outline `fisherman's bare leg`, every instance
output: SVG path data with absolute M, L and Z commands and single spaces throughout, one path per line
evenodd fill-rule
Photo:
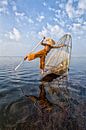
M 41 56 L 43 57 L 40 57 L 40 65 L 41 73 L 43 74 L 44 73 L 45 63 L 45 56 Z

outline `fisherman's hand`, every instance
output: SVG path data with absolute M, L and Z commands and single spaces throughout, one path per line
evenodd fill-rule
M 64 44 L 64 47 L 67 47 L 69 45 Z
M 43 37 L 43 39 L 40 43 L 42 46 L 43 44 L 43 43 L 46 37 Z
M 66 47 L 71 47 L 69 45 L 65 44 L 63 45 Z
M 27 56 L 25 56 L 24 59 L 25 60 L 29 57 Z

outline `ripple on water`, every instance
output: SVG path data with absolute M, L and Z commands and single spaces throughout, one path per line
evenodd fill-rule
M 78 58 L 72 60 L 68 77 L 67 77 L 56 79 L 49 83 L 45 83 L 40 81 L 40 77 L 41 77 L 38 69 L 37 68 L 38 64 L 25 62 L 17 71 L 14 71 L 14 69 L 19 63 L 22 58 L 17 57 L 11 58 L 5 58 L 7 57 L 0 59 L 0 112 L 0 126 L 1 130 L 14 129 L 44 129 L 48 130 L 46 129 L 53 130 L 51 129 L 66 130 L 85 130 L 86 126 L 86 91 L 86 75 L 85 64 L 86 64 L 84 60 L 77 59 Z

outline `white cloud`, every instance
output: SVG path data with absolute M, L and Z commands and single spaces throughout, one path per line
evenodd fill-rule
M 51 11 L 54 11 L 55 13 L 55 9 L 50 7 L 47 8 Z
M 20 25 L 21 21 L 26 21 L 22 23 L 24 24 L 25 26 L 28 21 L 29 23 L 32 24 L 35 22 L 23 12 L 18 12 L 16 8 L 16 6 L 14 6 L 14 12 L 16 19 L 17 23 L 19 23 Z M 38 20 L 40 21 L 44 18 L 42 17 Z
M 77 23 L 83 24 L 84 20 L 83 16 L 82 18 L 77 18 Z
M 86 0 L 79 0 L 78 7 L 79 9 L 86 10 Z
M 76 12 L 77 15 L 80 16 L 84 14 L 86 10 L 86 0 L 79 0 L 78 5 L 78 10 Z
M 71 18 L 79 17 L 85 13 L 86 7 L 86 0 L 79 0 L 78 3 L 76 11 L 73 6 L 73 1 L 72 0 L 68 0 L 67 4 L 66 5 L 66 11 L 70 19 Z
M 54 21 L 57 22 L 58 22 L 58 19 L 57 18 L 53 18 Z
M 83 24 L 86 25 L 86 21 L 85 20 Z
M 59 11 L 57 9 L 50 7 L 48 7 L 48 10 L 54 12 L 54 13 L 58 13 Z
M 30 18 L 28 18 L 28 22 L 32 24 L 35 22 Z
M 17 9 L 16 5 L 12 5 L 14 6 L 12 7 L 14 12 L 18 10 Z
M 18 21 L 18 18 L 22 18 L 21 19 L 26 16 L 24 12 L 22 12 L 18 11 L 17 7 L 15 2 L 14 1 L 10 4 L 12 4 L 12 8 L 16 18 Z
M 66 5 L 66 11 L 70 19 L 71 17 L 72 19 L 74 12 L 74 10 L 72 4 L 72 0 L 68 0 L 67 4 Z
M 0 12 L 6 14 L 8 14 L 8 9 L 7 8 L 8 4 L 8 0 L 1 0 L 0 3 Z
M 79 17 L 84 14 L 84 10 L 79 8 L 78 7 L 78 11 L 77 9 L 75 13 L 76 17 Z
M 43 2 L 43 6 L 47 6 L 46 2 Z
M 60 9 L 61 8 L 64 8 L 65 4 L 63 3 L 59 4 Z
M 47 24 L 49 25 L 47 26 L 53 36 L 55 35 L 56 37 L 57 35 L 60 36 L 64 34 L 64 33 L 63 29 L 58 26 L 59 25 L 53 25 L 55 26 L 51 25 Z
M 57 0 L 55 3 L 57 5 L 58 5 L 60 1 Z
M 22 13 L 19 12 L 15 12 L 16 17 L 17 16 L 19 16 L 23 17 L 25 15 L 22 11 Z
M 41 32 L 37 33 L 41 36 L 44 35 L 42 36 L 47 36 L 48 35 L 48 31 L 47 28 L 43 27 L 43 30 Z
M 70 26 L 70 31 L 74 34 L 78 35 L 76 36 L 84 37 L 86 35 L 84 35 L 86 32 L 86 25 L 84 23 L 83 25 L 79 23 L 73 23 L 71 27 Z
M 21 37 L 19 30 L 15 28 L 12 28 L 14 29 L 10 32 L 9 33 L 9 38 L 12 40 L 19 41 Z
M 4 43 L 2 44 L 0 44 L 0 50 L 1 48 L 0 52 L 0 56 L 25 56 L 30 48 L 30 45 L 28 44 L 23 43 L 25 42 L 21 42 L 9 41 L 4 41 Z
M 38 40 L 37 36 L 38 38 L 37 32 L 33 31 L 28 31 L 26 34 L 26 38 L 30 40 L 31 45 L 32 45 L 37 42 L 39 42 L 36 40 Z
M 47 25 L 46 29 L 44 26 L 43 29 L 40 33 L 39 31 L 39 35 L 49 36 L 54 37 L 61 37 L 61 36 L 65 34 L 63 33 L 65 33 L 63 29 L 57 25 L 53 25 L 47 24 Z
M 44 18 L 45 20 L 45 16 L 41 15 L 39 15 L 36 20 L 39 22 L 41 22 Z
M 72 29 L 72 30 L 77 31 L 75 30 L 80 30 L 82 28 L 81 25 L 81 24 L 76 23 L 78 24 L 74 23 Z
M 15 1 L 11 1 L 12 9 L 15 15 L 16 15 L 15 12 L 17 12 L 17 6 Z
M 6 5 L 7 7 L 8 3 L 8 0 L 2 0 L 2 5 Z

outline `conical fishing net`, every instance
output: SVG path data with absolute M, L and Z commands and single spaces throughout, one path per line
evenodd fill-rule
M 46 58 L 46 61 L 45 70 L 47 70 L 53 73 L 57 74 L 61 74 L 67 71 L 69 67 L 71 55 L 72 44 L 72 40 L 71 35 L 67 34 L 63 36 L 55 45 L 56 46 L 63 44 L 67 45 L 66 46 L 59 48 L 55 48 L 50 51 Z

